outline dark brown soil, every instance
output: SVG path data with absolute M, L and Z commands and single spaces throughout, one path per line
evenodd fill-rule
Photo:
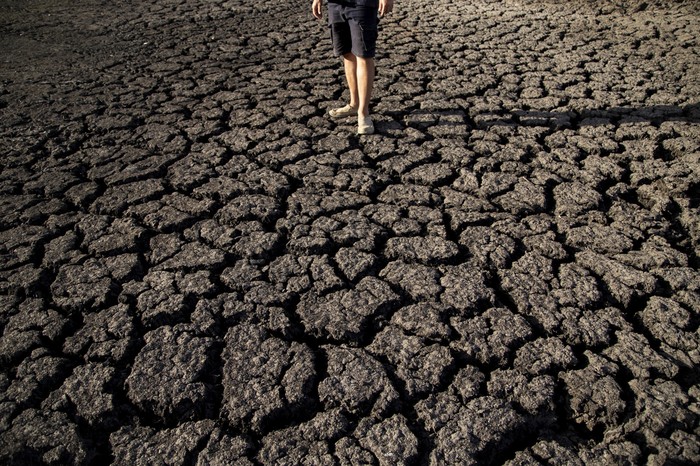
M 696 1 L 397 1 L 395 13 L 382 20 L 373 112 L 378 135 L 357 137 L 353 120 L 331 121 L 326 111 L 347 99 L 339 61 L 331 56 L 327 27 L 311 18 L 310 1 L 2 1 L 0 9 L 0 463 L 17 465 L 448 464 L 601 464 L 700 464 L 699 420 L 700 202 L 700 15 Z

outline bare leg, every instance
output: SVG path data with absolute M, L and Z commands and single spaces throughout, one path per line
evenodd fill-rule
M 373 83 L 375 75 L 375 63 L 373 58 L 364 58 L 356 57 L 357 65 L 357 77 L 358 109 L 358 115 L 369 116 L 369 105 L 373 89 Z
M 351 107 L 358 108 L 359 103 L 358 92 L 358 70 L 356 57 L 351 53 L 343 55 L 344 66 L 346 78 L 350 95 L 350 100 L 349 104 Z

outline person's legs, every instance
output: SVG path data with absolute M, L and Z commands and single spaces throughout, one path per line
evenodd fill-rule
M 377 8 L 358 7 L 348 8 L 341 7 L 334 3 L 329 3 L 329 14 L 335 54 L 343 56 L 344 70 L 349 92 L 349 103 L 343 107 L 330 110 L 330 115 L 335 118 L 345 117 L 354 115 L 358 115 L 358 134 L 371 134 L 374 130 L 372 121 L 369 115 L 369 105 L 372 94 L 375 75 L 375 64 L 374 59 L 377 34 Z

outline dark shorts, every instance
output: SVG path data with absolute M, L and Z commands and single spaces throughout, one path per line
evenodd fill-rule
M 378 7 L 358 5 L 349 2 L 339 3 L 328 3 L 328 15 L 332 41 L 335 55 L 339 56 L 349 53 L 362 58 L 371 58 L 375 56 L 377 35 L 378 35 Z

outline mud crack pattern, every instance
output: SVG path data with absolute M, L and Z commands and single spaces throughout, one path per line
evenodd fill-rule
M 699 464 L 699 432 L 700 190 L 700 13 L 695 2 L 587 2 L 401 0 L 382 24 L 374 107 L 378 135 L 357 137 L 353 121 L 330 121 L 326 110 L 346 98 L 340 64 L 331 56 L 326 25 L 312 20 L 309 1 L 248 2 L 241 0 L 58 1 L 8 0 L 0 4 L 0 363 L 0 461 L 4 464 L 342 465 L 451 464 Z

